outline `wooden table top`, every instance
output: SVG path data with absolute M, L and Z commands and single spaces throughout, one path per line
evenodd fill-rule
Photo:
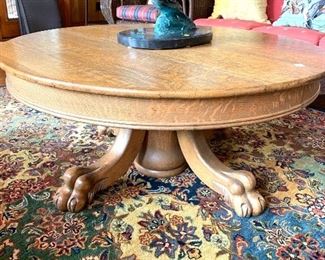
M 59 88 L 84 92 L 118 96 L 157 98 L 179 98 L 183 99 L 221 97 L 269 92 L 286 89 L 302 85 L 325 76 L 325 52 L 317 47 L 301 41 L 243 30 L 220 28 L 213 28 L 214 37 L 211 44 L 189 48 L 169 50 L 144 50 L 127 48 L 117 43 L 117 33 L 122 30 L 140 25 L 101 25 L 97 26 L 79 27 L 60 29 L 29 34 L 0 44 L 0 68 L 25 80 Z

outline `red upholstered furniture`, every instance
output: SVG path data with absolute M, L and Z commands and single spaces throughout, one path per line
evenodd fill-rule
M 158 15 L 158 10 L 152 5 L 148 4 L 148 0 L 100 0 L 101 11 L 108 23 L 112 24 L 115 23 L 119 23 L 123 22 L 130 23 L 154 23 Z M 187 14 L 187 0 L 176 0 L 181 4 L 183 8 L 183 13 Z
M 267 10 L 267 14 L 270 21 L 273 22 L 279 18 L 281 14 L 282 8 L 282 7 L 284 0 L 268 0 Z
M 324 37 L 320 39 L 319 44 L 320 47 L 325 49 L 325 37 Z
M 124 6 L 119 6 L 116 10 L 116 17 L 122 20 L 132 21 L 141 22 L 146 22 L 151 23 L 155 22 L 158 15 L 158 10 L 152 5 L 122 5 Z
M 275 26 L 263 26 L 261 27 L 253 28 L 254 31 L 257 31 L 271 34 L 280 35 L 281 35 L 293 38 L 305 41 L 318 45 L 321 38 L 325 36 L 325 34 L 317 31 L 303 28 L 295 27 Z
M 190 4 L 190 11 L 189 15 L 194 19 L 197 25 L 206 26 L 216 26 L 229 27 L 250 30 L 277 35 L 280 37 L 286 37 L 298 39 L 316 45 L 325 50 L 325 33 L 303 28 L 295 27 L 276 26 L 272 26 L 272 23 L 280 17 L 284 0 L 268 0 L 267 10 L 266 10 L 268 18 L 271 23 L 259 23 L 254 21 L 250 21 L 235 19 L 208 19 L 212 12 L 212 7 L 215 0 L 189 0 Z M 312 105 L 312 107 L 325 109 L 325 78 L 321 83 L 321 91 L 320 95 Z M 224 0 L 217 0 L 220 1 Z
M 266 33 L 293 38 L 309 42 L 315 45 L 319 45 L 324 48 L 325 43 L 325 34 L 317 31 L 303 28 L 295 27 L 276 26 L 272 26 L 272 24 L 264 23 L 260 23 L 252 21 L 241 20 L 237 19 L 207 19 L 207 17 L 203 17 L 205 18 L 195 19 L 195 24 L 203 26 L 219 26 L 237 28 L 257 31 L 261 32 Z M 279 18 L 284 0 L 268 0 L 267 12 L 268 18 L 272 23 Z M 211 5 L 214 0 L 190 0 L 190 2 L 194 2 L 198 1 L 205 2 L 207 7 Z M 195 15 L 195 11 L 193 8 L 191 16 L 195 18 L 199 18 Z M 195 6 L 195 3 L 192 4 Z M 202 13 L 202 11 L 199 12 Z
M 147 5 L 147 0 L 100 0 L 101 11 L 108 23 L 127 22 L 150 22 L 151 19 L 153 19 L 154 13 L 152 9 L 151 10 L 152 5 Z M 149 18 L 149 20 L 145 21 L 146 18 Z
M 206 26 L 211 26 L 230 27 L 234 28 L 245 29 L 249 30 L 258 27 L 263 27 L 267 24 L 253 21 L 242 20 L 236 19 L 197 19 L 199 20 L 195 20 L 195 22 L 197 25 Z

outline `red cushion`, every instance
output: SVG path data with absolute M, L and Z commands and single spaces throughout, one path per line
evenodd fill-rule
M 157 18 L 158 14 L 158 10 L 152 5 L 122 5 L 124 6 L 119 6 L 116 10 L 116 16 L 120 19 L 133 21 L 150 22 L 155 22 Z
M 318 45 L 319 41 L 325 34 L 317 31 L 303 28 L 295 27 L 274 26 L 263 26 L 265 27 L 261 27 L 255 28 L 252 30 L 271 34 L 280 35 L 281 35 L 305 41 Z
M 279 18 L 281 14 L 283 4 L 284 0 L 268 0 L 267 3 L 267 10 L 266 10 L 268 18 L 271 22 L 273 22 Z
M 320 47 L 324 49 L 325 49 L 325 35 L 324 37 L 320 39 L 319 44 Z M 325 83 L 324 86 L 325 88 Z
M 201 26 L 223 27 L 228 27 L 244 29 L 249 30 L 256 27 L 266 26 L 269 24 L 264 23 L 260 23 L 258 22 L 245 20 L 233 19 L 197 19 L 196 21 L 195 19 L 195 24 Z

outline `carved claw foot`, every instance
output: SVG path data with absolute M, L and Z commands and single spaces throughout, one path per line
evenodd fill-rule
M 241 190 L 237 193 L 233 193 L 232 190 L 229 191 L 228 200 L 232 205 L 234 209 L 239 216 L 247 217 L 252 216 L 256 216 L 260 214 L 264 211 L 266 205 L 265 200 L 257 191 L 255 191 L 256 182 L 255 178 L 252 173 L 243 170 L 235 171 L 227 167 L 220 162 L 222 165 L 222 172 L 232 180 L 229 182 L 233 182 L 233 178 L 240 182 Z
M 92 179 L 92 175 L 98 175 L 97 177 L 105 179 L 105 175 L 109 173 L 105 167 L 100 168 L 90 167 L 74 167 L 69 169 L 64 175 L 64 180 L 69 179 L 65 176 L 77 176 L 77 178 L 73 178 L 74 182 L 65 182 L 64 186 L 59 188 L 55 196 L 55 201 L 56 205 L 59 209 L 63 211 L 78 212 L 86 206 L 86 204 L 91 203 L 95 192 L 100 190 L 101 183 L 100 179 L 97 183 Z M 107 187 L 102 186 L 102 190 Z
M 261 214 L 264 210 L 266 205 L 265 200 L 257 191 L 249 191 L 245 190 L 245 191 L 238 195 L 230 193 L 228 196 L 229 197 L 229 201 L 234 209 L 238 216 L 244 217 L 257 216 Z
M 108 152 L 106 155 L 89 167 L 73 167 L 67 170 L 63 176 L 64 184 L 61 188 L 59 188 L 54 197 L 54 201 L 59 210 L 63 211 L 78 212 L 84 208 L 87 204 L 91 202 L 95 193 L 106 188 L 111 185 L 126 172 L 139 152 L 145 135 L 144 131 L 122 129 L 119 133 L 112 148 Z
M 70 198 L 74 188 L 76 180 L 81 176 L 89 172 L 89 168 L 73 167 L 66 171 L 63 177 L 64 183 L 64 185 L 58 189 L 54 196 L 54 201 L 58 209 L 62 211 L 67 211 L 68 209 L 68 202 Z
M 237 214 L 242 217 L 256 216 L 262 213 L 265 208 L 265 199 L 255 190 L 256 182 L 255 177 L 249 171 L 235 171 L 229 168 L 216 158 L 216 157 L 211 151 L 204 135 L 203 132 L 193 131 L 178 131 L 178 138 L 182 151 L 187 162 L 198 177 L 207 185 L 214 190 L 224 195 L 226 200 L 231 204 Z

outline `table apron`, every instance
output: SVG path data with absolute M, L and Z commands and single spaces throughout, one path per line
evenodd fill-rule
M 315 81 L 311 83 L 293 88 L 250 95 L 245 95 L 229 97 L 191 99 L 151 98 L 120 97 L 66 90 L 38 84 L 21 79 L 12 74 L 7 73 L 6 84 L 9 91 L 16 99 L 38 110 L 63 118 L 100 125 L 133 129 L 158 130 L 190 130 L 211 129 L 237 126 L 266 121 L 286 115 L 301 109 L 311 103 L 319 95 L 320 81 Z

